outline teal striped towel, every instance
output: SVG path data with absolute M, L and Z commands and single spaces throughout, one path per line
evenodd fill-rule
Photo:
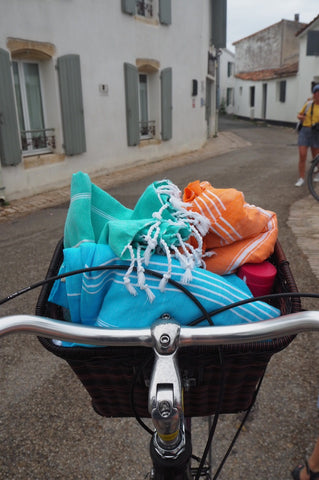
M 146 292 L 138 288 L 138 273 L 132 270 L 131 277 L 132 286 L 136 289 L 136 295 L 132 295 L 126 287 L 124 277 L 130 262 L 124 261 L 115 255 L 108 245 L 85 243 L 76 248 L 68 248 L 64 250 L 64 262 L 59 273 L 63 273 L 87 267 L 100 266 L 115 267 L 120 264 L 125 266 L 124 271 L 115 269 L 89 272 L 68 277 L 62 281 L 55 281 L 49 300 L 67 309 L 73 322 L 108 328 L 141 328 L 149 326 L 163 314 L 168 312 L 179 324 L 186 325 L 202 315 L 201 310 L 187 295 L 169 282 L 163 292 L 160 288 L 160 279 L 145 272 L 145 282 L 155 297 L 151 304 Z M 185 288 L 198 299 L 207 311 L 213 311 L 223 306 L 252 297 L 247 285 L 236 275 L 220 276 L 195 266 L 191 280 Z M 258 301 L 231 309 L 212 317 L 214 325 L 227 325 L 251 322 L 277 317 L 280 313 L 277 309 L 263 302 Z M 161 275 L 167 270 L 167 256 L 153 254 L 148 267 Z M 172 259 L 172 271 L 171 278 L 180 283 L 185 271 L 176 259 Z M 207 325 L 206 319 L 201 325 Z
M 186 205 L 181 201 L 181 193 L 177 186 L 168 180 L 155 182 L 148 186 L 139 199 L 133 210 L 125 207 L 110 195 L 92 183 L 88 175 L 79 171 L 72 176 L 71 191 L 71 199 L 65 226 L 64 237 L 64 247 L 76 247 L 84 243 L 90 242 L 109 245 L 115 254 L 123 260 L 129 260 L 132 268 L 136 262 L 141 273 L 139 285 L 143 288 L 143 265 L 147 266 L 152 255 L 156 252 L 168 256 L 168 270 L 163 277 L 161 288 L 165 288 L 166 282 L 170 275 L 171 255 L 176 256 L 185 270 L 183 278 L 184 283 L 191 279 L 191 272 L 195 266 L 203 266 L 202 255 L 202 239 L 209 229 L 209 222 L 207 218 L 197 213 L 186 209 Z M 195 250 L 187 241 L 192 236 L 196 236 L 198 246 Z M 134 293 L 129 280 L 129 276 L 125 276 L 128 289 Z M 152 301 L 151 292 L 147 291 Z

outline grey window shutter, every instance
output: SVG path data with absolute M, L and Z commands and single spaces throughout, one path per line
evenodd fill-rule
M 9 55 L 7 51 L 0 49 L 0 130 L 0 152 L 1 162 L 3 166 L 15 165 L 21 162 L 21 156 L 20 139 L 16 109 L 10 61 Z
M 160 23 L 167 25 L 170 25 L 172 21 L 171 8 L 171 0 L 159 0 L 159 15 Z
M 131 146 L 138 145 L 140 137 L 139 132 L 139 114 L 138 91 L 138 72 L 137 68 L 133 65 L 128 63 L 124 63 L 125 90 L 126 106 L 127 139 L 128 145 Z
M 162 70 L 161 75 L 161 132 L 162 140 L 170 140 L 172 137 L 172 68 L 169 67 Z
M 286 81 L 284 80 L 282 81 L 280 81 L 280 96 L 279 100 L 284 103 L 286 100 Z
M 136 10 L 136 0 L 121 0 L 122 10 L 125 13 L 132 15 L 134 15 Z
M 212 44 L 216 48 L 226 48 L 226 34 L 227 12 L 227 0 L 212 0 Z
M 206 103 L 205 110 L 205 119 L 208 123 L 210 121 L 211 113 L 212 93 L 212 81 L 208 79 L 206 79 L 206 100 L 205 105 Z
M 72 54 L 59 57 L 57 61 L 57 66 L 59 82 L 61 104 L 64 145 L 66 155 L 74 155 L 82 153 L 86 151 L 84 115 L 81 78 L 80 61 L 79 55 Z
M 306 55 L 309 56 L 318 56 L 319 54 L 319 31 L 309 31 L 307 34 L 307 50 Z

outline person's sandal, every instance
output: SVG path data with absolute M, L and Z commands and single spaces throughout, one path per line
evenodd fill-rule
M 309 476 L 309 480 L 318 480 L 319 478 L 319 472 L 314 472 L 310 470 L 309 465 L 307 460 L 305 458 L 305 464 L 298 465 L 291 473 L 293 479 L 296 480 L 300 480 L 300 473 L 303 468 L 306 468 L 307 473 Z

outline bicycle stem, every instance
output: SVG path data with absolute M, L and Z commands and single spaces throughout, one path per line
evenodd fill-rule
M 149 394 L 148 407 L 156 432 L 153 439 L 154 447 L 160 455 L 172 458 L 175 458 L 184 450 L 186 441 L 185 439 L 184 422 L 181 379 L 177 362 L 177 353 L 179 341 L 180 325 L 173 322 L 169 315 L 163 315 L 160 320 L 160 323 L 156 323 L 152 326 L 151 333 L 153 339 L 154 345 L 155 360 L 149 390 Z

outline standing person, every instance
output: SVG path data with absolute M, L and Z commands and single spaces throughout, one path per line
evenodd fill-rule
M 307 152 L 310 146 L 313 158 L 319 153 L 319 84 L 315 84 L 313 88 L 313 98 L 312 102 L 307 101 L 299 113 L 297 117 L 302 123 L 302 127 L 299 133 L 298 139 L 299 159 L 299 164 L 298 168 L 299 172 L 299 178 L 294 186 L 301 187 L 304 183 L 306 166 Z M 319 175 L 318 173 L 314 181 L 319 181 Z
M 293 470 L 292 474 L 293 480 L 314 480 L 319 479 L 319 438 L 318 438 L 315 445 L 314 449 L 308 461 L 306 460 L 304 464 L 300 464 Z

